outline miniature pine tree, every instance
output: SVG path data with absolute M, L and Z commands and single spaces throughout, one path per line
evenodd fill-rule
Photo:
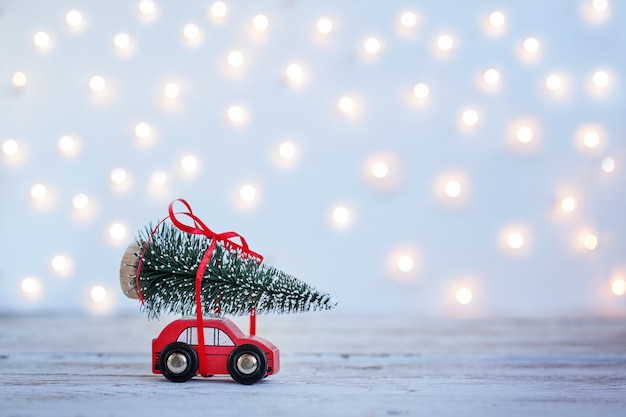
M 319 291 L 306 283 L 275 268 L 262 263 L 257 259 L 243 255 L 241 251 L 228 248 L 218 240 L 203 275 L 201 290 L 202 309 L 204 315 L 219 311 L 224 314 L 239 315 L 249 314 L 254 306 L 257 313 L 287 313 L 331 309 L 337 303 L 327 294 Z M 137 236 L 137 245 L 132 252 L 134 263 L 126 255 L 122 263 L 121 272 L 130 288 L 124 290 L 129 296 L 133 292 L 140 294 L 144 302 L 143 307 L 150 317 L 158 317 L 160 313 L 195 314 L 196 306 L 195 291 L 196 273 L 203 257 L 211 244 L 211 239 L 205 236 L 187 233 L 167 223 L 163 223 L 154 230 L 148 228 Z M 136 280 L 135 275 L 142 255 L 141 266 Z

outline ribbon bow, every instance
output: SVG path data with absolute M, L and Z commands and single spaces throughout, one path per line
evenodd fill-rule
M 196 296 L 196 311 L 198 316 L 202 317 L 201 288 L 201 283 L 207 266 L 218 242 L 222 242 L 226 249 L 231 250 L 240 251 L 243 256 L 257 258 L 261 263 L 263 259 L 261 255 L 249 249 L 247 242 L 242 236 L 235 232 L 231 232 L 215 233 L 201 220 L 194 214 L 188 202 L 183 199 L 176 199 L 170 203 L 168 210 L 169 215 L 159 222 L 153 230 L 144 247 L 139 261 L 136 273 L 136 283 L 137 289 L 141 303 L 145 304 L 139 283 L 140 272 L 145 252 L 151 239 L 157 231 L 161 224 L 169 218 L 174 226 L 184 232 L 191 234 L 202 235 L 212 240 L 207 250 L 204 254 L 196 273 L 195 298 Z M 174 212 L 174 205 L 177 201 L 185 205 L 186 211 L 178 212 Z M 179 220 L 178 215 L 182 215 L 189 218 L 193 221 L 193 225 L 188 225 Z M 237 243 L 231 239 L 239 238 L 241 243 Z

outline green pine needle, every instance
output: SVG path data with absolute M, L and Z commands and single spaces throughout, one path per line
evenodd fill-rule
M 217 301 L 221 313 L 233 315 L 248 315 L 254 306 L 258 314 L 303 312 L 313 310 L 324 310 L 333 308 L 336 304 L 329 294 L 321 292 L 302 281 L 273 267 L 261 264 L 256 259 L 243 257 L 240 252 L 226 249 L 222 243 L 218 242 L 205 271 L 202 283 L 202 300 L 203 314 L 212 314 L 215 310 Z M 143 308 L 150 317 L 158 317 L 160 313 L 175 313 L 185 315 L 194 315 L 196 310 L 195 291 L 196 271 L 211 241 L 204 236 L 185 233 L 171 225 L 163 223 L 152 237 L 143 258 L 139 279 L 139 290 L 145 301 Z M 137 242 L 141 250 L 136 256 L 140 257 L 153 229 L 149 227 L 138 235 Z

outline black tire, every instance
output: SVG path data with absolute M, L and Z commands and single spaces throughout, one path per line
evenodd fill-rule
M 169 380 L 173 382 L 183 382 L 187 381 L 196 375 L 198 367 L 198 359 L 196 351 L 188 344 L 180 342 L 175 342 L 166 346 L 161 353 L 159 359 L 159 368 L 162 374 Z
M 251 385 L 259 381 L 265 377 L 268 365 L 266 356 L 262 350 L 256 346 L 249 344 L 236 347 L 229 356 L 227 365 L 229 373 L 236 382 L 246 385 Z

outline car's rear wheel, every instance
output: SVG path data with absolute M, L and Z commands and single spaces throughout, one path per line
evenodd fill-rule
M 268 365 L 266 355 L 259 347 L 249 344 L 239 346 L 232 351 L 229 357 L 227 365 L 229 373 L 234 380 L 241 384 L 250 385 L 255 383 L 262 379 L 266 375 Z
M 188 344 L 180 342 L 175 342 L 166 346 L 161 353 L 159 360 L 159 365 L 161 373 L 169 380 L 175 382 L 184 382 L 190 379 L 196 374 L 198 367 L 198 359 L 196 351 Z

